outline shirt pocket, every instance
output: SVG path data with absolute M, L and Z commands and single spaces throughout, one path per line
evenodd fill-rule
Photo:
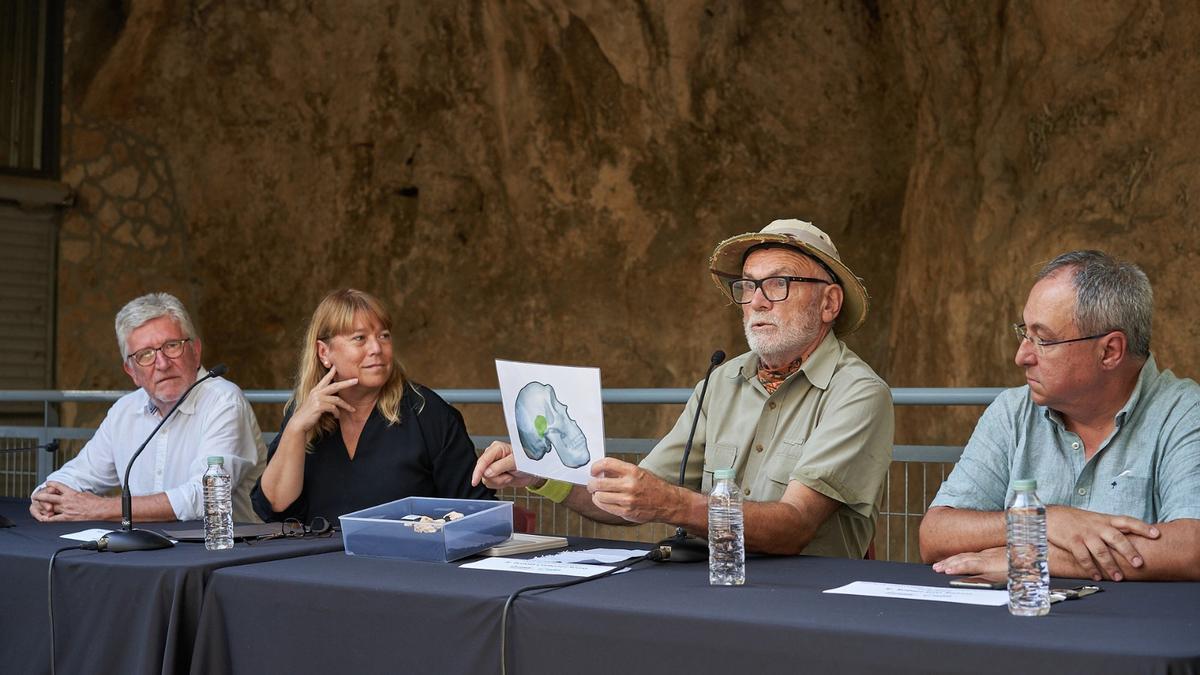
M 767 479 L 761 487 L 764 491 L 758 498 L 764 501 L 774 501 L 780 499 L 791 480 L 791 475 L 803 455 L 803 441 L 791 440 L 783 440 L 772 453 L 766 464 L 764 471 Z
M 738 447 L 735 443 L 718 443 L 705 450 L 701 490 L 704 495 L 709 493 L 713 483 L 713 472 L 718 469 L 734 468 L 737 457 Z
M 1127 474 L 1107 480 L 1099 485 L 1099 491 L 1105 497 L 1099 502 L 1093 499 L 1092 506 L 1095 510 L 1106 512 L 1115 515 L 1125 515 L 1151 523 L 1157 522 L 1156 506 L 1150 476 Z M 1097 490 L 1093 490 L 1093 498 L 1100 496 L 1094 494 Z

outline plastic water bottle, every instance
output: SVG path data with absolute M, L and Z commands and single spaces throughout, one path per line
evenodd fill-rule
M 708 499 L 709 585 L 743 585 L 745 580 L 745 554 L 743 520 L 743 501 L 741 492 L 734 480 L 735 473 L 733 469 L 722 469 L 714 471 L 715 482 Z
M 1007 546 L 1009 609 L 1014 616 L 1041 616 L 1049 613 L 1049 579 L 1046 510 L 1036 495 L 1037 480 L 1014 480 L 1014 493 L 1007 506 Z
M 231 477 L 224 467 L 224 458 L 220 456 L 211 456 L 207 458 L 208 468 L 203 477 L 205 546 L 209 550 L 231 549 L 234 545 L 231 493 Z

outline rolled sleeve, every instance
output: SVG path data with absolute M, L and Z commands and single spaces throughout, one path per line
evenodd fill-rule
M 1009 482 L 1011 446 L 1016 442 L 1016 433 L 1012 425 L 1013 416 L 1009 403 L 1010 393 L 1006 392 L 990 405 L 981 417 L 959 461 L 941 486 L 930 507 L 947 507 L 980 511 L 1003 511 Z
M 249 405 L 240 394 L 228 396 L 220 405 L 212 406 L 202 426 L 204 431 L 199 446 L 202 450 L 190 463 L 188 480 L 164 491 L 178 520 L 192 520 L 202 518 L 204 514 L 203 476 L 207 469 L 207 458 L 211 456 L 224 457 L 224 466 L 231 479 L 231 493 L 235 511 L 241 511 L 238 503 L 257 477 L 260 462 L 258 449 L 261 442 L 255 425 L 248 423 L 247 419 L 253 419 Z M 239 513 L 235 517 L 246 517 Z
M 865 517 L 871 517 L 890 465 L 894 431 L 894 411 L 889 388 L 877 379 L 864 378 L 836 388 L 842 391 L 833 395 L 828 408 L 836 412 L 820 422 L 804 442 L 801 455 L 791 469 L 789 478 L 845 505 Z
M 204 517 L 204 502 L 203 477 L 207 470 L 207 456 L 219 456 L 224 457 L 224 465 L 231 478 L 231 499 L 236 503 L 237 497 L 236 493 L 243 476 L 254 467 L 254 463 L 237 454 L 233 454 L 225 450 L 214 449 L 193 461 L 191 466 L 190 479 L 174 487 L 164 490 L 166 495 L 178 520 L 196 520 Z
M 1191 406 L 1174 427 L 1168 431 L 1165 446 L 1170 450 L 1164 453 L 1157 469 L 1157 513 L 1159 523 L 1180 519 L 1200 519 L 1200 407 Z
M 194 520 L 202 518 L 204 511 L 203 504 L 202 477 L 205 471 L 202 470 L 195 474 L 195 479 L 165 491 L 167 497 L 177 520 Z
M 703 381 L 695 386 L 683 412 L 672 428 L 639 463 L 639 467 L 665 481 L 676 484 L 678 480 L 679 466 L 699 401 L 699 394 Z M 706 414 L 702 411 L 698 419 L 693 444 L 685 472 L 685 485 L 693 489 L 700 489 L 704 465 L 706 429 Z

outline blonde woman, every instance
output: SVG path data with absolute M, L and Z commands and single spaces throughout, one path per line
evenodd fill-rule
M 279 434 L 268 450 L 268 463 L 252 495 L 255 511 L 266 521 L 296 518 L 306 523 L 319 516 L 333 522 L 340 515 L 408 496 L 491 499 L 493 491 L 470 486 L 476 455 L 459 412 L 430 390 L 408 380 L 393 350 L 390 317 L 378 299 L 362 291 L 347 289 L 330 293 L 318 304 L 306 332 L 294 389 Z

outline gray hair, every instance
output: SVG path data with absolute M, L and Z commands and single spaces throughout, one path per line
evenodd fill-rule
M 1130 353 L 1143 359 L 1149 358 L 1150 352 L 1153 306 L 1153 292 L 1146 274 L 1134 263 L 1122 261 L 1097 250 L 1077 250 L 1060 255 L 1046 264 L 1037 275 L 1038 282 L 1065 269 L 1074 270 L 1071 279 L 1076 292 L 1075 323 L 1083 335 L 1120 331 L 1127 336 Z
M 196 337 L 196 333 L 188 312 L 176 297 L 167 293 L 151 293 L 139 297 L 126 304 L 117 314 L 115 320 L 115 330 L 122 359 L 128 358 L 127 343 L 129 335 L 136 329 L 148 322 L 160 317 L 167 316 L 175 320 L 186 337 Z

